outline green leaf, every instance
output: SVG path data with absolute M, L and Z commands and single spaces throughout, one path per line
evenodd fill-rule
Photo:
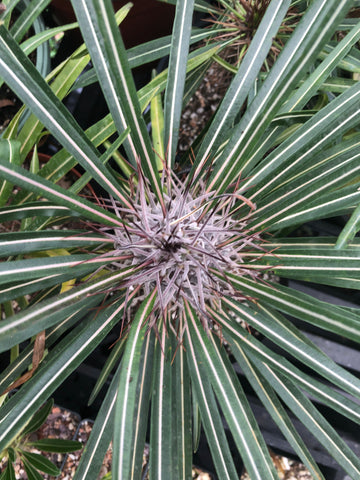
M 6 159 L 9 163 L 16 164 L 20 164 L 20 143 L 15 140 L 8 140 L 0 139 L 0 158 Z M 0 183 L 0 206 L 5 205 L 8 199 L 14 185 L 3 179 Z
M 16 476 L 15 471 L 13 466 L 9 461 L 8 463 L 5 472 L 0 476 L 1 480 L 16 480 Z
M 137 401 L 138 403 L 135 417 L 133 418 L 135 426 L 134 435 L 132 445 L 133 445 L 132 462 L 131 466 L 133 478 L 137 478 L 140 477 L 142 470 L 142 463 L 144 451 L 144 447 L 147 433 L 149 405 L 150 403 L 152 383 L 155 337 L 153 332 L 148 332 L 143 348 L 141 360 L 141 365 L 139 381 L 139 387 L 140 391 Z
M 26 33 L 31 27 L 36 19 L 41 13 L 49 4 L 51 0 L 39 0 L 36 2 L 28 2 L 25 9 L 24 7 L 20 15 L 12 26 L 10 31 L 14 39 L 19 43 Z
M 335 136 L 342 136 L 353 127 L 358 124 L 358 116 L 359 112 L 358 101 L 360 94 L 360 88 L 358 83 L 339 96 L 322 109 L 315 115 L 273 152 L 267 158 L 268 165 L 258 169 L 254 175 L 254 183 L 257 183 L 256 192 L 251 199 L 255 199 L 260 193 L 264 196 L 283 183 L 285 172 L 289 177 L 293 172 L 297 172 L 304 168 L 304 164 L 309 163 L 314 156 L 326 147 L 333 144 Z M 271 168 L 271 179 L 269 172 Z
M 13 463 L 16 461 L 16 454 L 15 450 L 11 447 L 10 446 L 7 450 L 8 456 L 8 462 Z
M 340 234 L 336 243 L 335 248 L 339 250 L 346 248 L 348 245 L 354 238 L 357 233 L 360 229 L 360 205 L 358 205 L 347 222 Z
M 322 83 L 318 90 L 320 90 L 325 92 L 342 93 L 348 89 L 349 88 L 356 84 L 356 80 L 346 78 L 338 77 L 330 77 Z
M 277 312 L 275 314 L 270 310 L 261 306 L 257 309 L 251 309 L 229 298 L 225 298 L 224 303 L 228 305 L 235 314 L 257 329 L 282 348 L 311 368 L 317 373 L 330 381 L 335 385 L 357 397 L 360 398 L 360 382 L 352 375 L 347 371 L 339 366 L 322 352 L 303 334 L 294 326 Z
M 83 447 L 82 443 L 77 441 L 68 440 L 53 438 L 46 438 L 32 441 L 27 441 L 26 445 L 32 446 L 41 451 L 48 452 L 67 453 L 77 451 L 82 449 Z M 38 469 L 41 470 L 39 466 Z
M 65 216 L 76 216 L 80 215 L 76 212 L 73 212 L 66 207 L 58 206 L 51 204 L 48 202 L 36 202 L 32 203 L 29 203 L 23 206 L 9 206 L 0 208 L 0 222 L 6 222 L 14 220 L 20 220 L 24 218 L 28 218 L 34 216 L 46 216 L 50 217 Z
M 196 11 L 208 13 L 213 13 L 216 15 L 218 14 L 218 10 L 205 0 L 195 0 L 194 4 L 194 8 Z M 177 0 L 160 0 L 161 2 L 170 4 L 175 5 L 177 4 Z
M 172 458 L 175 472 L 178 472 L 178 478 L 191 478 L 192 472 L 192 457 L 193 449 L 191 406 L 191 390 L 190 379 L 186 356 L 183 346 L 175 335 L 172 335 L 172 348 L 174 357 L 172 368 L 172 404 L 174 408 L 172 410 L 172 428 L 176 443 L 173 447 Z M 183 319 L 179 318 L 179 332 L 183 331 Z
M 347 55 L 338 62 L 338 67 L 348 72 L 355 73 L 360 73 L 360 58 L 358 50 L 356 46 L 350 50 Z M 332 53 L 337 46 L 337 42 L 330 42 L 324 46 L 323 50 L 319 56 L 321 58 L 325 58 Z M 354 28 L 359 27 L 358 23 Z
M 193 428 L 192 429 L 193 433 L 193 437 L 192 441 L 193 445 L 193 450 L 194 454 L 198 450 L 200 441 L 201 431 L 201 421 L 199 403 L 197 400 L 197 397 L 195 389 L 191 384 L 192 413 Z
M 93 306 L 103 298 L 102 292 L 110 287 L 113 288 L 127 276 L 130 271 L 125 269 L 124 271 L 116 272 L 101 276 L 100 278 L 88 283 L 73 288 L 53 298 L 51 298 L 33 306 L 1 322 L 0 327 L 0 351 L 6 351 L 14 345 L 57 323 L 59 323 L 71 313 L 77 312 L 80 307 L 86 311 Z M 95 291 L 97 295 L 92 295 Z
M 152 139 L 154 147 L 155 152 L 157 157 L 156 159 L 158 167 L 160 171 L 163 167 L 165 159 L 164 138 L 164 116 L 163 111 L 161 94 L 155 96 L 151 101 L 150 113 L 151 115 L 151 127 Z
M 265 258 L 257 259 L 256 264 L 258 271 L 266 265 L 265 270 L 270 269 L 276 274 L 286 278 L 297 278 L 310 281 L 313 275 L 335 275 L 358 279 L 360 278 L 360 258 L 359 251 L 354 249 L 343 251 L 336 250 L 333 248 L 316 250 L 315 246 L 302 247 L 288 251 L 279 245 L 274 255 L 269 254 Z M 250 258 L 257 257 L 258 253 L 249 253 Z M 249 268 L 253 268 L 253 264 L 249 263 Z
M 285 216 L 272 224 L 272 230 L 280 230 L 289 226 L 294 227 L 309 221 L 314 221 L 321 218 L 327 218 L 350 213 L 354 210 L 355 206 L 359 204 L 360 200 L 360 193 L 357 188 L 351 185 L 331 192 L 323 195 L 309 203 L 307 206 L 305 205 L 298 211 Z
M 68 153 L 65 149 L 61 149 L 49 159 L 39 172 L 39 176 L 40 176 L 55 183 L 65 176 L 71 169 L 77 165 L 77 162 L 72 155 Z M 115 133 L 115 127 L 109 114 L 86 130 L 85 133 L 91 142 L 96 146 L 100 145 Z M 32 192 L 20 191 L 15 197 L 15 201 L 17 204 L 28 202 L 35 196 Z M 26 123 L 19 135 L 21 139 L 23 132 L 26 137 L 23 141 L 22 146 L 24 147 L 27 138 L 29 138 L 30 132 L 24 132 L 27 124 Z M 34 125 L 31 118 L 29 120 L 29 129 L 32 129 Z
M 83 44 L 74 53 L 47 76 L 46 80 L 50 86 L 51 90 L 59 100 L 63 100 L 75 80 L 81 73 L 88 63 L 90 58 Z M 28 156 L 43 134 L 43 125 L 39 119 L 33 114 L 31 114 L 21 129 L 17 137 L 21 143 L 21 151 L 22 161 L 25 161 L 27 156 Z
M 34 35 L 30 38 L 27 39 L 19 45 L 27 56 L 34 51 L 41 45 L 51 39 L 55 37 L 55 36 L 64 32 L 78 28 L 77 22 L 76 22 L 65 25 L 62 25 L 58 27 L 49 28 Z
M 186 69 L 191 32 L 194 4 L 194 0 L 185 0 L 177 3 L 173 31 L 170 53 L 169 66 L 165 93 L 164 112 L 164 121 L 165 125 L 164 136 L 164 143 L 167 154 L 166 163 L 170 167 L 174 165 L 178 141 L 178 135 L 182 108 L 183 94 L 185 83 L 186 73 Z
M 154 480 L 161 478 L 170 478 L 174 475 L 178 476 L 177 469 L 178 465 L 173 463 L 173 459 L 174 442 L 173 421 L 172 413 L 175 407 L 173 404 L 174 396 L 172 390 L 172 378 L 174 373 L 171 363 L 174 352 L 164 324 L 167 320 L 163 320 L 162 324 L 159 328 L 159 339 L 155 349 L 154 374 L 151 403 L 150 443 L 152 446 L 149 459 L 150 468 L 149 479 Z
M 75 247 L 80 247 L 94 246 L 104 244 L 113 243 L 112 240 L 100 235 L 92 233 L 85 234 L 81 231 L 73 231 L 69 230 L 63 231 L 57 231 L 50 230 L 38 232 L 22 232 L 0 233 L 0 257 L 6 257 L 12 255 L 19 255 L 33 252 L 63 248 L 68 249 Z
M 34 468 L 50 475 L 58 476 L 61 473 L 59 469 L 49 460 L 40 454 L 28 452 L 24 450 L 20 450 L 21 456 L 27 460 Z
M 111 258 L 116 260 L 116 257 L 107 257 L 103 258 L 96 255 L 86 255 L 88 254 L 78 255 L 69 255 L 50 257 L 44 257 L 32 258 L 10 262 L 0 262 L 0 284 L 6 284 L 12 282 L 35 279 L 43 276 L 44 272 L 48 275 L 65 273 L 70 268 L 72 271 L 72 278 L 80 278 L 102 266 L 111 263 Z
M 86 479 L 91 480 L 98 477 L 106 451 L 108 448 L 113 434 L 113 430 L 115 407 L 116 402 L 121 365 L 119 365 L 105 396 L 92 428 L 90 436 L 82 453 L 79 464 L 76 470 L 74 480 L 81 480 Z M 114 451 L 113 455 L 117 455 Z
M 207 377 L 203 362 L 199 362 L 195 346 L 190 336 L 185 335 L 185 342 L 187 354 L 186 356 L 188 363 L 192 387 L 196 394 L 196 398 L 199 408 L 203 426 L 217 473 L 219 478 L 224 479 L 238 480 L 238 475 L 228 443 L 225 433 L 223 423 L 212 387 Z
M 126 341 L 126 337 L 122 337 L 124 338 L 118 339 L 117 343 L 113 346 L 111 352 L 106 361 L 98 377 L 95 385 L 92 391 L 88 401 L 88 405 L 91 405 L 101 390 L 114 367 L 117 365 L 123 353 L 125 347 Z
M 49 83 L 51 80 L 51 88 L 58 99 L 62 100 L 69 91 L 75 81 L 79 76 L 90 60 L 90 56 L 87 51 L 85 44 L 82 44 L 78 49 L 48 75 L 47 80 Z M 33 148 L 34 142 L 37 142 L 40 134 L 43 127 L 39 120 L 32 114 L 20 132 L 19 139 L 22 143 L 22 147 L 21 151 L 23 160 L 25 159 L 29 151 Z M 128 9 L 124 6 L 118 13 L 116 17 L 117 21 L 121 21 Z M 100 129 L 97 133 L 101 133 Z M 53 172 L 56 173 L 57 169 Z
M 43 424 L 46 420 L 50 413 L 54 404 L 54 403 L 53 399 L 50 399 L 32 418 L 30 422 L 28 423 L 26 427 L 22 432 L 23 435 L 26 435 L 39 429 Z
M 328 88 L 324 85 L 327 81 L 331 82 L 333 79 L 328 77 L 344 56 L 348 53 L 350 49 L 360 38 L 360 22 L 354 26 L 342 40 L 338 42 L 336 47 L 332 51 L 309 76 L 304 82 L 299 89 L 298 88 L 285 104 L 282 110 L 287 111 L 291 111 L 305 105 L 316 92 L 317 88 Z
M 29 367 L 32 361 L 33 349 L 33 342 L 24 348 L 14 361 L 0 373 L 0 391 L 4 391 L 9 386 Z M 45 338 L 46 346 L 49 349 L 54 343 L 60 337 L 80 319 L 83 317 L 84 313 L 80 310 L 72 314 L 55 326 L 47 330 Z
M 285 358 L 281 355 L 275 353 L 261 342 L 251 335 L 233 319 L 227 318 L 211 310 L 211 314 L 214 318 L 223 328 L 226 333 L 225 337 L 233 349 L 243 348 L 248 353 L 254 355 L 262 362 L 269 365 L 288 377 L 292 381 L 304 389 L 317 398 L 326 405 L 345 416 L 346 418 L 350 418 L 356 423 L 360 423 L 360 409 L 359 404 L 340 393 L 336 390 L 306 374 L 302 371 L 295 367 Z
M 165 90 L 168 71 L 167 69 L 159 74 L 144 87 L 138 91 L 138 96 L 142 111 L 145 109 L 153 97 Z M 208 60 L 212 57 L 214 53 L 218 52 L 220 47 L 219 42 L 213 46 L 210 45 L 199 49 L 189 54 L 186 72 L 190 72 L 194 70 L 198 67 L 204 64 L 206 65 Z
M 320 197 L 332 191 L 338 191 L 342 187 L 353 184 L 354 190 L 359 181 L 360 175 L 358 154 L 360 143 L 360 137 L 356 133 L 354 137 L 335 146 L 303 159 L 301 166 L 293 164 L 288 169 L 287 180 L 282 179 L 279 185 L 275 185 L 273 191 L 257 202 L 256 218 L 254 228 L 277 223 L 277 221 L 303 211 L 304 207 L 314 204 L 319 204 Z
M 27 474 L 28 480 L 43 480 L 43 478 L 41 474 L 37 471 L 27 459 L 23 458 L 23 461 L 26 474 Z
M 2 287 L 0 291 L 0 303 L 4 302 L 22 297 L 38 291 L 44 289 L 47 291 L 50 288 L 57 293 L 60 291 L 61 285 L 64 282 L 74 279 L 73 273 L 70 269 L 66 274 L 60 275 L 49 275 L 51 276 L 44 275 L 37 279 L 28 280 L 24 281 L 19 281 L 15 283 L 8 284 L 6 287 Z
M 104 153 L 100 158 L 100 161 L 105 165 L 110 159 L 117 151 L 121 146 L 126 139 L 129 133 L 129 129 L 126 129 L 110 146 Z M 68 190 L 72 193 L 78 193 L 82 191 L 86 186 L 90 186 L 90 182 L 92 178 L 89 173 L 84 173 L 79 179 L 70 186 Z M 95 195 L 96 198 L 96 192 Z
M 234 277 L 229 272 L 228 276 L 237 288 L 244 293 L 282 312 L 303 320 L 319 327 L 327 331 L 333 332 L 339 336 L 343 336 L 359 342 L 360 341 L 359 328 L 360 316 L 352 312 L 345 311 L 342 307 L 323 302 L 316 298 L 311 296 L 284 286 L 279 284 L 273 284 L 265 285 L 243 277 Z
M 200 323 L 196 318 L 192 309 L 186 304 L 187 312 L 186 335 L 198 353 L 198 362 L 201 356 L 207 376 L 213 387 L 220 405 L 248 472 L 252 479 L 276 479 L 277 475 L 266 446 L 242 388 L 234 372 L 229 365 L 229 361 L 226 356 L 221 354 L 219 347 L 214 340 L 212 335 L 208 336 Z
M 113 460 L 113 468 L 112 472 L 114 480 L 125 478 L 130 479 L 134 473 L 134 455 L 137 451 L 137 432 L 139 427 L 138 408 L 138 404 L 143 400 L 139 393 L 144 385 L 147 392 L 146 384 L 149 380 L 149 374 L 146 378 L 143 376 L 147 362 L 151 361 L 152 355 L 146 355 L 143 360 L 144 364 L 141 364 L 142 358 L 143 345 L 146 344 L 145 338 L 146 330 L 143 325 L 152 311 L 157 292 L 156 288 L 142 303 L 139 308 L 131 325 L 122 362 L 118 393 L 118 397 L 115 409 L 114 438 L 113 436 L 114 450 L 118 453 Z M 144 439 L 138 440 L 142 445 L 142 451 L 144 446 Z M 133 446 L 130 450 L 128 447 L 129 440 Z
M 132 69 L 165 57 L 169 55 L 171 43 L 171 36 L 167 36 L 152 40 L 143 44 L 135 46 L 127 50 L 127 54 L 130 68 Z M 214 29 L 210 32 L 201 28 L 194 28 L 191 33 L 190 44 L 195 44 L 209 37 L 210 35 L 213 36 L 224 31 L 224 29 Z M 73 88 L 73 90 L 87 86 L 97 82 L 98 80 L 94 67 L 81 75 L 77 80 Z

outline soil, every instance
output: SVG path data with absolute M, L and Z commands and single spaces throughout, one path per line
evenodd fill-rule
M 233 74 L 226 70 L 217 63 L 213 63 L 210 67 L 198 89 L 192 97 L 182 113 L 179 137 L 178 149 L 180 153 L 186 152 L 197 137 L 214 114 L 219 104 L 224 96 L 233 76 Z

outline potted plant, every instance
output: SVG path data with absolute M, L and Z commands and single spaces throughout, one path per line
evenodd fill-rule
M 277 479 L 268 449 L 236 371 L 239 367 L 282 433 L 315 478 L 325 478 L 288 414 L 290 410 L 352 479 L 360 478 L 360 461 L 317 407 L 314 399 L 353 422 L 360 423 L 360 380 L 323 353 L 290 319 L 295 318 L 354 342 L 360 342 L 359 309 L 336 306 L 277 282 L 274 276 L 357 290 L 359 281 L 358 203 L 359 199 L 359 83 L 343 82 L 341 94 L 328 78 L 359 40 L 360 24 L 343 21 L 353 2 L 348 0 L 307 1 L 300 21 L 268 73 L 260 73 L 275 36 L 292 2 L 285 0 L 272 0 L 218 110 L 193 147 L 193 155 L 177 156 L 178 129 L 183 102 L 205 74 L 210 58 L 228 45 L 223 39 L 216 41 L 217 25 L 205 33 L 216 40 L 187 54 L 194 35 L 191 26 L 195 1 L 177 2 L 172 41 L 161 45 L 170 54 L 169 67 L 137 93 L 129 67 L 134 58 L 125 50 L 110 0 L 73 0 L 73 6 L 85 43 L 62 67 L 50 88 L 5 29 L 0 25 L 0 74 L 35 114 L 18 134 L 12 127 L 0 144 L 0 176 L 3 180 L 1 219 L 19 221 L 20 230 L 0 236 L 0 251 L 6 261 L 0 264 L 1 299 L 7 315 L 0 324 L 0 351 L 7 351 L 28 340 L 45 336 L 46 355 L 26 383 L 1 407 L 0 450 L 8 446 L 41 404 L 115 328 L 119 334 L 92 397 L 96 395 L 111 371 L 115 370 L 75 478 L 95 479 L 108 445 L 113 440 L 113 479 L 141 478 L 141 459 L 150 420 L 150 478 L 189 478 L 201 425 L 204 430 L 219 478 L 238 478 L 239 473 L 224 429 L 223 416 L 251 479 Z M 60 102 L 90 59 L 109 108 L 109 115 L 84 132 Z M 41 170 L 31 171 L 21 166 L 25 154 L 46 128 L 63 146 Z M 344 214 L 353 214 L 339 237 L 298 237 L 292 232 L 307 221 Z M 43 351 L 29 343 L 0 377 L 0 388 L 7 389 L 31 362 L 33 351 L 42 357 Z M 83 177 L 66 190 L 57 185 L 58 180 L 77 163 L 85 169 Z M 107 194 L 91 200 L 78 194 L 91 177 Z M 334 89 L 331 101 L 309 110 L 313 96 Z M 343 28 L 349 29 L 323 59 L 319 58 L 328 42 Z M 157 57 L 150 43 L 136 50 L 146 61 Z M 149 134 L 142 112 L 150 102 L 151 130 Z M 83 223 L 74 230 L 66 223 L 75 217 Z M 111 144 L 102 155 L 97 148 L 110 138 Z M 212 9 L 211 3 L 199 2 L 199 7 Z M 263 335 L 262 339 L 251 334 L 251 327 Z

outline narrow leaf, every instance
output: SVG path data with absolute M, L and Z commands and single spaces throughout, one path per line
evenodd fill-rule
M 12 164 L 20 164 L 20 143 L 15 140 L 10 140 L 0 139 L 0 158 L 4 159 Z M 13 187 L 11 183 L 6 180 L 2 180 L 0 183 L 0 206 L 5 205 L 8 199 Z
M 90 308 L 104 297 L 100 293 L 109 288 L 113 288 L 120 282 L 127 277 L 128 271 L 124 271 L 111 273 L 93 281 L 73 288 L 69 291 L 62 293 L 54 298 L 51 298 L 29 308 L 1 322 L 0 331 L 0 351 L 6 351 L 14 345 L 31 337 L 41 331 L 55 324 L 60 322 L 72 312 L 85 307 Z
M 240 122 L 233 131 L 231 139 L 216 163 L 215 169 L 210 179 L 208 187 L 210 192 L 215 186 L 218 191 L 222 191 L 233 181 L 237 178 L 240 172 L 247 175 L 251 167 L 251 155 L 258 146 L 258 142 L 266 128 L 281 108 L 284 96 L 295 87 L 298 82 L 305 74 L 308 65 L 312 65 L 314 59 L 336 28 L 338 23 L 344 16 L 351 4 L 349 0 L 322 0 L 317 2 L 313 2 L 310 6 L 282 51 L 277 61 L 264 82 L 259 92 L 247 110 Z M 248 183 L 252 185 L 257 182 L 253 175 Z
M 7 163 L 2 160 L 0 164 L 0 176 L 30 191 L 34 191 L 48 199 L 55 202 L 61 206 L 69 208 L 79 213 L 90 220 L 110 225 L 122 225 L 122 222 L 117 219 L 116 216 L 93 204 L 87 200 L 79 197 L 45 179 L 31 173 L 22 168 Z
M 192 438 L 191 398 L 190 379 L 184 346 L 180 344 L 180 339 L 173 335 L 172 338 L 173 351 L 175 356 L 173 363 L 172 386 L 172 392 L 173 398 L 172 402 L 174 407 L 172 411 L 173 417 L 173 429 L 176 440 L 176 444 L 172 455 L 174 467 L 174 471 L 178 471 L 178 477 L 184 479 L 191 478 L 193 445 Z M 179 331 L 183 331 L 183 318 L 179 319 Z
M 340 234 L 336 243 L 335 248 L 339 250 L 346 248 L 348 244 L 352 241 L 357 233 L 360 229 L 360 205 L 358 205 L 347 222 Z
M 171 478 L 174 474 L 177 475 L 177 469 L 178 465 L 174 465 L 173 461 L 177 457 L 173 453 L 173 449 L 175 445 L 172 421 L 172 415 L 174 408 L 172 386 L 173 369 L 171 364 L 173 353 L 169 339 L 164 324 L 162 324 L 159 330 L 160 338 L 155 353 L 155 357 L 153 387 L 153 392 L 151 402 L 151 408 L 150 443 L 152 446 L 149 459 L 150 469 L 149 476 L 151 480 L 155 480 L 161 478 Z
M 45 422 L 51 411 L 54 403 L 53 399 L 50 399 L 33 417 L 21 434 L 25 435 L 29 433 L 33 432 L 40 428 L 43 423 Z
M 145 338 L 146 329 L 144 327 L 144 323 L 151 313 L 156 296 L 156 289 L 143 302 L 139 308 L 131 325 L 123 358 L 119 384 L 118 397 L 115 409 L 114 438 L 114 449 L 118 454 L 114 457 L 113 472 L 113 476 L 114 480 L 119 480 L 123 478 L 131 479 L 133 450 L 128 448 L 128 441 L 132 442 L 135 436 L 136 427 L 133 423 L 133 418 L 136 417 L 136 411 L 137 407 L 139 382 L 141 382 L 141 368 L 140 370 L 141 353 Z
M 269 365 L 286 376 L 292 381 L 330 407 L 356 423 L 360 423 L 360 408 L 358 403 L 321 382 L 306 374 L 302 371 L 295 367 L 285 358 L 281 355 L 274 353 L 271 349 L 267 347 L 253 336 L 249 334 L 247 330 L 239 326 L 239 324 L 232 319 L 222 316 L 211 310 L 211 313 L 224 329 L 226 333 L 225 337 L 233 349 L 243 349 L 248 353 L 256 356 L 262 362 Z
M 0 257 L 6 257 L 12 255 L 16 255 L 45 250 L 64 248 L 65 249 L 76 247 L 94 246 L 109 243 L 113 243 L 111 239 L 107 239 L 100 235 L 90 233 L 86 234 L 81 231 L 76 231 L 66 230 L 66 232 L 49 230 L 40 232 L 22 232 L 0 233 Z
M 50 475 L 58 476 L 61 473 L 59 469 L 49 460 L 45 457 L 40 454 L 24 451 L 26 450 L 21 450 L 21 454 L 34 468 Z
M 81 442 L 69 440 L 60 439 L 56 438 L 45 438 L 40 440 L 30 441 L 26 443 L 32 446 L 39 450 L 46 452 L 51 452 L 66 453 L 81 450 L 83 446 Z
M 126 342 L 126 337 L 121 338 L 123 339 L 118 339 L 117 343 L 112 347 L 111 352 L 106 361 L 98 377 L 95 385 L 91 393 L 88 401 L 88 405 L 91 405 L 97 396 L 107 380 L 115 366 L 118 364 L 124 350 Z
M 319 327 L 350 339 L 360 341 L 359 329 L 360 321 L 360 316 L 354 313 L 346 311 L 340 307 L 321 301 L 314 297 L 292 289 L 279 284 L 271 286 L 264 285 L 244 277 L 233 277 L 232 280 L 237 287 L 243 292 L 259 300 L 280 311 L 306 321 Z M 228 274 L 230 279 L 232 275 Z
M 185 84 L 186 73 L 186 69 L 191 32 L 192 21 L 194 5 L 194 0 L 185 0 L 177 3 L 172 35 L 172 40 L 170 52 L 169 67 L 165 96 L 164 120 L 165 124 L 164 141 L 167 152 L 167 163 L 168 167 L 173 166 L 177 148 L 179 127 L 182 108 L 183 93 Z
M 26 474 L 27 474 L 28 480 L 43 480 L 43 476 L 36 470 L 28 460 L 24 458 L 23 461 Z
M 196 393 L 197 404 L 199 407 L 203 426 L 212 456 L 217 473 L 219 478 L 229 480 L 238 480 L 239 475 L 235 466 L 225 433 L 223 424 L 215 397 L 210 383 L 207 378 L 203 363 L 198 361 L 198 357 L 196 352 L 196 348 L 190 336 L 185 335 L 185 342 L 190 375 L 193 389 Z
M 103 401 L 91 431 L 91 433 L 81 457 L 80 462 L 76 470 L 74 480 L 91 480 L 98 476 L 106 452 L 109 447 L 113 432 L 114 412 L 118 388 L 119 376 L 121 369 L 121 364 L 117 370 L 114 376 Z

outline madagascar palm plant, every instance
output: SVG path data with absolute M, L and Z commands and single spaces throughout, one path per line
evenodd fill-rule
M 11 444 L 43 402 L 115 328 L 121 335 L 113 347 L 91 398 L 97 394 L 111 372 L 115 370 L 75 479 L 95 479 L 109 443 L 113 441 L 113 479 L 140 478 L 145 439 L 150 439 L 150 479 L 191 478 L 192 455 L 202 425 L 219 479 L 240 478 L 225 433 L 223 417 L 252 480 L 278 478 L 246 394 L 236 372 L 239 367 L 295 452 L 318 480 L 324 477 L 293 423 L 291 413 L 301 421 L 352 479 L 360 478 L 360 461 L 316 407 L 315 400 L 357 424 L 360 420 L 360 381 L 322 352 L 291 322 L 295 318 L 343 338 L 360 341 L 360 310 L 336 306 L 290 288 L 277 277 L 355 289 L 359 288 L 359 241 L 355 236 L 358 226 L 360 135 L 358 131 L 360 87 L 356 79 L 339 76 L 344 63 L 357 69 L 353 54 L 360 36 L 360 24 L 344 18 L 355 2 L 348 0 L 320 0 L 306 4 L 300 21 L 268 73 L 260 73 L 276 34 L 292 3 L 288 0 L 272 0 L 219 108 L 193 147 L 191 155 L 176 155 L 182 107 L 205 74 L 212 57 L 228 45 L 218 37 L 221 24 L 203 32 L 192 28 L 193 9 L 213 9 L 206 1 L 178 0 L 172 36 L 126 51 L 118 27 L 131 5 L 114 14 L 110 0 L 72 0 L 85 43 L 46 80 L 33 67 L 6 29 L 0 25 L 0 74 L 34 114 L 20 130 L 16 117 L 0 142 L 1 220 L 14 231 L 2 231 L 0 239 L 0 276 L 3 316 L 0 326 L 0 350 L 12 352 L 12 361 L 0 376 L 0 392 L 21 388 L 1 406 L 0 452 Z M 109 115 L 84 132 L 61 102 L 91 59 L 93 70 L 78 83 L 97 79 L 109 107 Z M 302 237 L 291 233 L 307 221 L 354 212 L 340 237 Z M 169 54 L 168 68 L 137 92 L 130 68 Z M 40 169 L 34 145 L 49 131 L 63 147 Z M 85 172 L 68 190 L 57 183 L 77 163 Z M 90 180 L 107 194 L 91 198 L 80 194 Z M 41 347 L 45 338 L 45 354 L 39 366 L 22 376 Z M 149 134 L 143 112 L 150 103 L 151 129 Z M 203 45 L 189 51 L 190 44 L 213 37 Z M 269 340 L 284 353 L 274 352 L 262 339 Z M 344 33 L 336 44 L 329 43 L 340 29 Z M 320 104 L 315 101 L 324 91 L 328 100 Z M 30 341 L 19 353 L 17 345 Z M 24 161 L 33 150 L 29 164 Z

